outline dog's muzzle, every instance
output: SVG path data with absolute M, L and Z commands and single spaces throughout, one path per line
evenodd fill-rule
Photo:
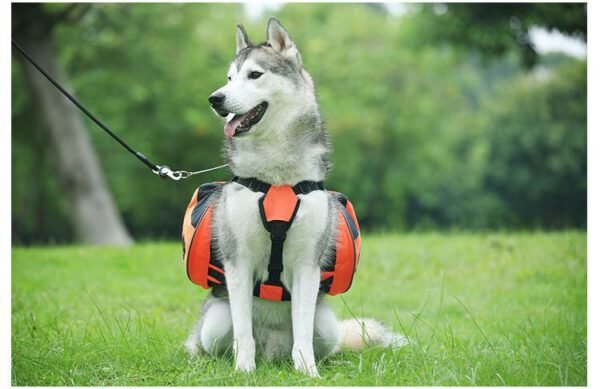
M 230 113 L 223 109 L 223 105 L 225 100 L 225 95 L 221 92 L 216 92 L 209 96 L 208 100 L 211 105 L 213 109 L 218 114 L 223 117 L 225 117 Z

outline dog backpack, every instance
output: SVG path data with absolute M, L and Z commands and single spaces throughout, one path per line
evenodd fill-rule
M 273 186 L 254 178 L 247 179 L 234 176 L 233 181 L 245 186 L 252 191 L 265 193 L 258 202 L 263 227 L 269 232 L 271 240 L 271 250 L 269 259 L 267 280 L 255 284 L 254 295 L 260 298 L 277 301 L 289 301 L 291 297 L 290 293 L 283 285 L 280 278 L 283 267 L 283 248 L 287 231 L 292 224 L 300 203 L 299 194 L 307 194 L 315 190 L 325 190 L 322 182 L 304 181 L 294 186 Z M 184 217 L 182 236 L 184 261 L 189 279 L 196 284 L 208 288 L 226 283 L 224 269 L 215 251 L 212 227 L 212 219 L 215 194 L 222 190 L 225 181 L 202 184 L 194 193 L 189 203 Z M 333 256 L 324 262 L 329 264 L 321 270 L 320 290 L 330 295 L 336 295 L 349 290 L 359 260 L 361 241 L 359 226 L 352 204 L 345 195 L 337 192 L 329 192 L 334 194 L 341 206 L 337 208 L 337 240 Z

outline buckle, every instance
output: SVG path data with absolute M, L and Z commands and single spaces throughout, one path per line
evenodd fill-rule
M 264 284 L 259 285 L 259 298 L 275 301 L 282 301 L 284 293 L 284 286 Z

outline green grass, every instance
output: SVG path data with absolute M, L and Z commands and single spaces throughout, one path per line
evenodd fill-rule
M 234 373 L 231 358 L 188 357 L 181 344 L 197 318 L 200 301 L 206 292 L 188 282 L 183 268 L 179 243 L 147 243 L 124 249 L 79 247 L 45 248 L 14 248 L 12 262 L 12 385 L 305 385 L 586 385 L 587 368 L 586 287 L 586 234 L 582 232 L 550 233 L 365 235 L 361 263 L 351 291 L 342 296 L 328 298 L 339 316 L 346 318 L 353 315 L 380 318 L 408 336 L 411 344 L 397 351 L 379 348 L 337 354 L 318 363 L 322 379 L 311 379 L 294 372 L 289 362 L 270 363 L 259 360 L 255 374 Z

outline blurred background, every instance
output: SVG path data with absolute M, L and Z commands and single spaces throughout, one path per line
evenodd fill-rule
M 331 158 L 334 166 L 326 186 L 346 193 L 352 199 L 364 231 L 543 229 L 586 228 L 586 134 L 587 78 L 586 49 L 587 13 L 585 4 L 362 4 L 274 3 L 266 5 L 236 4 L 12 4 L 13 38 L 71 89 L 97 116 L 156 163 L 177 169 L 195 170 L 223 164 L 221 148 L 223 141 L 222 121 L 211 112 L 206 97 L 223 84 L 235 49 L 235 25 L 242 22 L 254 42 L 265 40 L 267 18 L 277 16 L 294 39 L 313 78 L 334 149 Z M 79 242 L 96 243 L 126 243 L 134 240 L 179 239 L 184 210 L 195 188 L 205 181 L 230 179 L 230 171 L 222 170 L 181 182 L 161 181 L 67 102 L 13 50 L 12 83 L 12 240 L 15 245 Z

